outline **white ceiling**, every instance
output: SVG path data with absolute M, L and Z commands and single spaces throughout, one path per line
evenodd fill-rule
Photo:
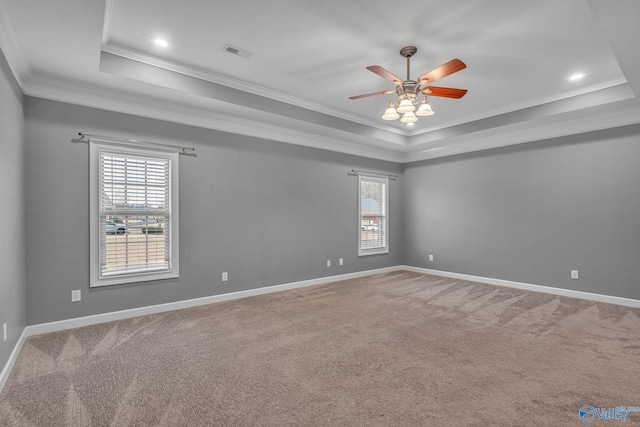
M 599 0 L 542 0 L 538 1 L 474 0 L 456 2 L 405 0 L 401 9 L 381 0 L 302 2 L 298 0 L 173 1 L 167 0 L 0 0 L 0 45 L 26 95 L 35 96 L 326 149 L 403 162 L 424 159 L 640 122 L 640 106 L 634 94 L 640 89 L 640 63 L 635 48 L 639 42 L 640 2 Z M 412 129 L 379 119 L 392 95 L 350 101 L 347 96 L 392 89 L 394 85 L 364 68 L 375 64 L 406 78 L 406 64 L 398 50 L 409 44 L 419 48 L 410 65 L 413 78 L 457 57 L 466 63 L 468 68 L 438 81 L 435 85 L 470 90 L 463 99 L 429 98 L 436 115 L 421 118 Z M 246 60 L 222 49 L 227 43 L 255 54 Z M 172 46 L 162 49 L 150 43 L 153 36 L 167 37 Z M 578 71 L 586 75 L 581 81 L 571 81 L 567 78 Z

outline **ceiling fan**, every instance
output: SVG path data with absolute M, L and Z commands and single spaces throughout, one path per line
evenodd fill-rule
M 466 68 L 466 64 L 458 59 L 454 59 L 422 75 L 416 80 L 410 80 L 410 59 L 417 51 L 416 46 L 406 46 L 400 50 L 400 55 L 406 59 L 407 67 L 407 79 L 403 80 L 380 66 L 368 66 L 367 69 L 392 82 L 396 85 L 395 89 L 348 97 L 353 100 L 374 96 L 390 94 L 395 92 L 398 96 L 398 102 L 390 101 L 382 119 L 387 120 L 394 120 L 400 117 L 400 113 L 404 114 L 400 121 L 404 123 L 413 123 L 418 120 L 416 116 L 427 116 L 435 114 L 428 103 L 427 96 L 434 96 L 460 99 L 468 92 L 464 89 L 429 86 L 433 82 Z M 419 94 L 423 95 L 419 109 L 414 113 L 415 105 L 419 102 L 417 98 Z

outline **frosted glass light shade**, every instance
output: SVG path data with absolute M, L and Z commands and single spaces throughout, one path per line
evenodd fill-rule
M 413 104 L 409 99 L 405 98 L 400 103 L 397 109 L 398 114 L 399 113 L 404 113 L 413 112 L 415 108 Z
M 429 116 L 434 114 L 434 112 L 430 105 L 427 102 L 423 101 L 419 108 L 416 112 L 415 114 L 418 116 Z
M 413 123 L 417 121 L 418 119 L 415 114 L 411 111 L 404 113 L 403 117 L 399 120 L 403 123 Z
M 397 112 L 392 102 L 390 102 L 385 112 L 382 116 L 383 121 L 384 120 L 395 120 L 399 118 L 400 116 Z

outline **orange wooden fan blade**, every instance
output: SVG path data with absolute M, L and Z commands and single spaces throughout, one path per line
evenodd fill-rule
M 458 59 L 454 59 L 421 76 L 416 80 L 421 84 L 433 83 L 435 81 L 466 68 L 466 64 Z
M 352 100 L 359 99 L 373 96 L 382 95 L 393 93 L 396 91 L 394 90 L 386 90 L 388 91 L 383 91 L 372 93 L 354 96 L 348 98 Z
M 441 97 L 454 98 L 458 99 L 463 97 L 468 91 L 464 89 L 437 87 L 430 86 L 425 88 L 420 92 L 424 95 L 434 96 Z
M 370 71 L 371 71 L 388 80 L 398 85 L 402 84 L 403 80 L 398 77 L 385 69 L 383 67 L 379 66 L 375 65 L 377 66 L 373 66 L 365 67 Z

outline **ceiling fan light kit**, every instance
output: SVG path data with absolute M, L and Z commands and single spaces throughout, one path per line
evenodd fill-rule
M 427 86 L 437 80 L 466 68 L 466 64 L 458 59 L 454 59 L 419 77 L 417 81 L 410 79 L 410 58 L 417 52 L 417 48 L 413 46 L 406 46 L 400 50 L 400 55 L 407 59 L 407 79 L 403 80 L 380 66 L 368 66 L 367 69 L 392 82 L 396 85 L 396 89 L 355 96 L 348 98 L 354 100 L 373 96 L 389 94 L 395 92 L 398 97 L 397 102 L 390 101 L 381 119 L 386 120 L 396 120 L 403 114 L 400 120 L 403 124 L 414 123 L 418 120 L 417 116 L 423 117 L 433 115 L 434 111 L 428 102 L 427 95 L 458 99 L 463 97 L 468 90 L 462 89 Z M 419 94 L 423 95 L 422 100 L 418 99 Z M 418 103 L 421 104 L 415 112 Z

